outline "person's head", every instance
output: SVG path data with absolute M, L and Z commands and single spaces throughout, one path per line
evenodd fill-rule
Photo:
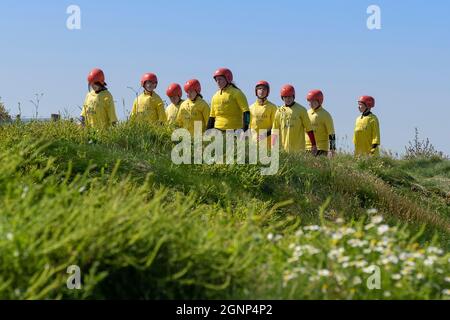
M 224 89 L 226 87 L 233 82 L 233 76 L 232 71 L 226 68 L 221 68 L 217 70 L 216 71 L 213 76 L 220 90 Z
M 180 102 L 182 95 L 182 90 L 180 85 L 176 83 L 171 83 L 173 84 L 170 84 L 166 91 L 166 93 L 172 103 L 176 105 Z
M 268 82 L 266 81 L 259 81 L 256 85 L 255 89 L 255 93 L 258 99 L 261 100 L 266 100 L 268 97 L 270 93 L 270 86 Z
M 156 75 L 152 73 L 147 73 L 143 75 L 141 79 L 141 85 L 145 90 L 147 92 L 151 93 L 156 89 L 158 84 L 158 80 Z
M 291 85 L 284 85 L 281 89 L 280 94 L 282 99 L 286 106 L 290 106 L 294 104 L 295 102 L 295 88 Z
M 192 101 L 196 99 L 199 94 L 200 96 L 201 92 L 201 86 L 200 82 L 196 79 L 191 79 L 186 82 L 184 86 L 184 89 L 187 94 L 188 98 Z
M 91 88 L 96 92 L 97 92 L 104 88 L 106 85 L 104 72 L 100 69 L 96 68 L 89 73 L 87 80 L 90 87 Z
M 313 109 L 316 109 L 322 106 L 324 100 L 324 96 L 321 90 L 313 90 L 309 92 L 307 96 L 307 101 L 309 102 L 309 106 Z
M 375 100 L 373 97 L 369 96 L 363 96 L 359 98 L 358 102 L 358 106 L 359 110 L 361 113 L 365 113 L 369 111 L 373 108 L 375 107 Z

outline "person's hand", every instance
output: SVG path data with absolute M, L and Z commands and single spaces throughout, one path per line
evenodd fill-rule
M 267 134 L 264 133 L 257 136 L 257 141 L 259 142 L 265 140 L 267 138 Z
M 271 145 L 274 146 L 278 141 L 278 135 L 276 135 L 272 134 L 271 139 Z

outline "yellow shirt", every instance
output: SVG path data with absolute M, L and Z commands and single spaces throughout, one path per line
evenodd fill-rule
M 201 97 L 197 97 L 194 101 L 188 99 L 183 102 L 180 107 L 176 120 L 176 124 L 180 127 L 188 130 L 193 137 L 194 131 L 194 124 L 198 121 L 202 122 L 202 134 L 206 129 L 210 113 L 210 109 L 208 105 Z
M 369 115 L 365 116 L 361 115 L 356 119 L 355 130 L 353 140 L 355 147 L 355 155 L 379 155 L 379 147 L 372 151 L 372 145 L 375 144 L 380 145 L 380 130 L 378 118 L 374 114 L 370 113 Z
M 277 106 L 266 99 L 262 105 L 257 101 L 252 105 L 250 106 L 251 120 L 249 128 L 252 129 L 252 133 L 257 136 L 252 137 L 255 139 L 259 135 L 263 133 L 258 130 L 264 129 L 268 130 L 272 129 L 272 127 L 277 109 Z M 266 139 L 269 149 L 270 147 L 270 143 L 271 139 Z
M 316 142 L 318 150 L 325 151 L 329 151 L 329 136 L 335 134 L 334 124 L 331 116 L 323 107 L 319 107 L 317 110 L 311 109 L 308 110 L 308 115 L 311 122 L 312 127 L 314 131 Z M 312 150 L 312 145 L 308 135 L 305 133 L 306 145 L 306 150 Z
M 287 152 L 291 153 L 305 151 L 305 132 L 313 131 L 306 108 L 297 103 L 296 103 L 291 107 L 283 106 L 278 109 L 276 113 L 273 125 L 273 129 L 278 129 L 282 147 Z
M 231 85 L 219 91 L 213 96 L 211 104 L 211 112 L 210 117 L 215 117 L 215 128 L 221 130 L 226 130 L 230 129 L 234 130 L 243 128 L 243 113 L 249 111 L 249 108 L 247 99 L 240 89 L 235 88 Z
M 164 123 L 168 120 L 164 109 L 164 104 L 162 100 L 158 94 L 154 92 L 151 94 L 144 92 L 134 101 L 132 110 L 131 115 L 131 120 L 143 121 L 145 122 L 154 123 L 158 121 Z
M 183 102 L 185 100 L 180 100 L 180 101 L 177 105 L 173 104 L 173 103 L 169 105 L 165 111 L 166 113 L 167 120 L 169 125 L 175 125 L 177 116 L 180 106 Z
M 86 125 L 92 127 L 96 129 L 105 129 L 111 126 L 113 123 L 118 121 L 117 119 L 114 102 L 113 98 L 111 94 L 108 90 L 104 90 L 97 94 L 93 91 L 89 92 L 86 97 L 82 110 L 81 116 L 84 117 Z

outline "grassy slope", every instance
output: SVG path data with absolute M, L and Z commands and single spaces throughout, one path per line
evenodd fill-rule
M 442 298 L 446 288 L 445 275 L 449 274 L 448 257 L 450 222 L 449 196 L 450 162 L 437 159 L 398 161 L 387 158 L 355 161 L 351 156 L 341 155 L 331 162 L 306 156 L 282 157 L 279 175 L 263 177 L 256 166 L 174 166 L 170 159 L 170 131 L 124 125 L 108 133 L 99 134 L 82 130 L 69 123 L 32 124 L 0 127 L 0 146 L 2 166 L 0 170 L 0 256 L 0 298 L 108 298 L 113 297 L 166 298 Z M 383 290 L 369 290 L 359 280 L 368 278 L 363 267 L 374 263 L 382 265 Z M 80 266 L 83 273 L 84 290 L 72 291 L 65 289 L 67 267 L 73 264 Z M 365 227 L 367 210 L 375 207 L 393 229 L 380 235 L 375 227 Z M 394 254 L 409 253 L 402 263 L 382 263 Z M 300 231 L 301 226 L 320 224 L 321 229 Z M 361 246 L 347 244 L 350 239 L 363 241 Z M 347 256 L 357 265 L 344 267 Z M 405 266 L 408 259 L 416 266 L 412 271 Z M 395 279 L 401 272 L 405 273 L 400 280 Z M 344 218 L 345 224 L 340 224 L 337 218 Z

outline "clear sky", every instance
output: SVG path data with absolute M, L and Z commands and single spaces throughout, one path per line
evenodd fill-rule
M 160 82 L 157 91 L 165 99 L 165 90 L 170 82 L 183 83 L 192 77 L 201 81 L 205 98 L 209 101 L 216 88 L 211 75 L 219 67 L 226 66 L 233 70 L 237 84 L 247 95 L 249 102 L 254 102 L 254 84 L 261 79 L 270 81 L 272 88 L 271 101 L 281 104 L 278 92 L 283 83 L 293 83 L 297 90 L 297 101 L 304 105 L 307 90 L 319 88 L 325 92 L 325 106 L 334 117 L 338 137 L 350 148 L 354 122 L 357 115 L 357 98 L 364 94 L 376 96 L 377 105 L 374 111 L 380 118 L 383 147 L 399 153 L 414 135 L 414 127 L 419 127 L 422 137 L 428 137 L 437 148 L 450 155 L 450 2 L 442 0 L 372 0 L 270 1 L 266 0 L 228 1 L 175 0 L 131 1 L 55 1 L 23 1 L 1 0 L 0 5 L 0 58 L 0 95 L 12 114 L 18 113 L 17 104 L 21 102 L 23 116 L 32 116 L 34 107 L 29 101 L 35 93 L 44 93 L 39 112 L 42 117 L 66 109 L 73 115 L 79 115 L 78 105 L 82 105 L 87 90 L 86 75 L 95 66 L 105 70 L 110 90 L 117 102 L 116 107 L 119 117 L 124 118 L 123 98 L 129 110 L 135 95 L 127 86 L 138 87 L 140 76 L 146 72 L 157 72 Z M 81 30 L 70 30 L 66 28 L 67 7 L 73 4 L 81 8 Z M 373 3 L 381 8 L 381 30 L 368 30 L 366 9 Z

